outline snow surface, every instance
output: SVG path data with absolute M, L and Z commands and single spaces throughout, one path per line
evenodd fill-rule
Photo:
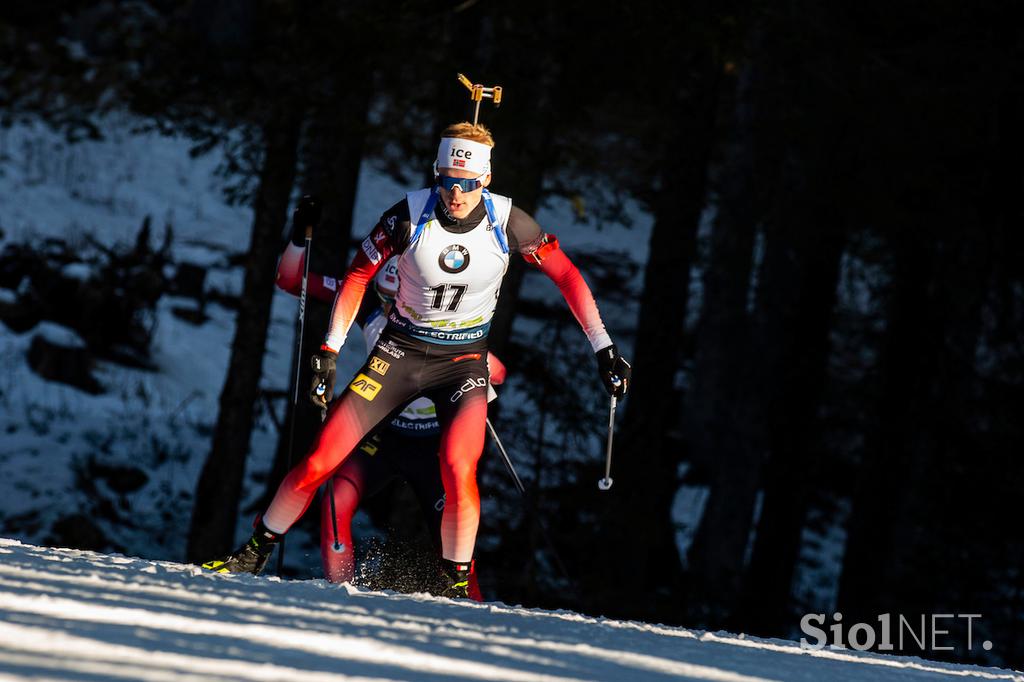
M 580 616 L 570 612 L 516 608 L 508 605 L 364 591 L 320 580 L 302 581 L 210 574 L 194 566 L 61 549 L 42 548 L 0 538 L 0 680 L 302 680 L 497 680 L 513 682 L 591 680 L 712 680 L 722 682 L 761 682 L 769 680 L 828 680 L 858 682 L 885 680 L 1024 680 L 1024 675 L 1007 671 L 840 650 L 804 651 L 795 643 Z

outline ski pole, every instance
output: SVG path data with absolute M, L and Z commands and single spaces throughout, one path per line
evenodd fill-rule
M 486 424 L 488 429 L 501 454 L 506 467 L 514 481 L 516 487 L 521 495 L 525 495 L 525 488 L 512 463 L 495 430 L 491 421 L 487 417 Z
M 615 417 L 617 402 L 616 396 L 612 395 L 610 399 L 610 404 L 608 430 L 606 450 L 606 461 L 605 476 L 598 481 L 598 486 L 601 491 L 608 491 L 612 486 L 613 480 L 610 476 L 611 468 L 613 441 L 614 433 Z M 617 387 L 622 382 L 615 376 L 612 381 Z
M 308 225 L 305 230 L 303 270 L 299 303 L 297 340 L 292 380 L 293 384 L 293 401 L 289 427 L 287 458 L 287 467 L 289 471 L 293 464 L 293 458 L 296 412 L 299 407 L 299 382 L 301 367 L 299 360 L 303 343 L 304 330 L 305 308 L 307 296 L 307 286 L 310 264 L 311 245 L 313 229 L 313 225 Z M 281 577 L 283 569 L 285 552 L 285 536 L 282 535 L 277 564 L 277 575 Z
M 333 482 L 334 474 L 332 473 L 327 482 L 327 493 L 329 496 L 329 502 L 331 514 L 332 527 L 334 540 L 333 549 L 337 552 L 340 547 L 338 532 L 338 527 L 336 507 Z M 321 410 L 321 422 L 325 421 L 326 417 L 326 410 Z
M 333 549 L 336 553 L 340 548 L 340 544 L 338 534 L 338 527 L 335 498 L 334 497 L 333 474 L 332 477 L 328 479 L 327 486 L 327 493 L 329 496 L 329 500 L 332 519 L 332 527 L 334 539 Z

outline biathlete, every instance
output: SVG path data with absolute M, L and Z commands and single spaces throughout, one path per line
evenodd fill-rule
M 327 418 L 307 456 L 287 474 L 251 538 L 234 553 L 217 562 L 221 571 L 259 573 L 280 539 L 309 506 L 318 488 L 370 432 L 419 394 L 434 400 L 441 429 L 439 460 L 446 501 L 441 522 L 442 566 L 432 593 L 449 597 L 468 597 L 468 579 L 481 512 L 475 469 L 483 449 L 487 408 L 487 335 L 511 252 L 517 252 L 547 275 L 558 287 L 595 351 L 601 380 L 610 395 L 621 396 L 627 392 L 631 370 L 607 334 L 589 287 L 552 235 L 546 234 L 531 216 L 514 206 L 510 198 L 490 193 L 492 136 L 484 126 L 461 122 L 445 129 L 438 148 L 435 186 L 410 193 L 385 212 L 357 252 L 334 303 L 329 328 L 321 350 L 310 359 L 314 372 L 311 399 L 325 407 L 333 393 L 337 354 L 344 343 L 368 284 L 390 256 L 398 256 L 399 291 L 385 328 L 365 364 L 330 407 Z
M 324 576 L 333 583 L 351 582 L 355 574 L 354 543 L 352 537 L 352 521 L 362 499 L 374 495 L 395 478 L 400 478 L 410 485 L 427 523 L 430 537 L 439 557 L 441 551 L 440 528 L 445 499 L 437 457 L 440 443 L 440 428 L 433 403 L 427 398 L 417 397 L 384 427 L 365 439 L 334 473 L 328 490 L 335 500 L 322 495 L 320 546 Z M 398 289 L 397 258 L 392 258 L 376 274 L 373 284 L 376 296 L 365 296 L 354 322 L 362 329 L 368 350 L 372 350 L 387 321 L 387 316 Z M 279 262 L 276 279 L 277 286 L 292 295 L 299 295 L 304 264 L 304 235 L 299 221 L 294 221 L 291 239 Z M 337 289 L 337 279 L 310 270 L 307 281 L 307 293 L 312 299 L 333 303 Z M 491 385 L 500 385 L 504 380 L 507 370 L 496 356 L 488 355 L 488 363 Z M 478 601 L 482 601 L 474 567 L 470 572 L 469 597 Z

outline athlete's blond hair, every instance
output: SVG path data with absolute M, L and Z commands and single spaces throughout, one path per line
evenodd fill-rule
M 441 138 L 455 138 L 464 139 L 484 144 L 490 147 L 494 147 L 495 143 L 492 135 L 489 129 L 482 124 L 475 124 L 465 121 L 450 125 L 443 130 L 441 134 Z

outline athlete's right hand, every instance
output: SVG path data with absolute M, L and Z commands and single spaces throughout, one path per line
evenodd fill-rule
M 326 409 L 333 395 L 336 373 L 336 361 L 338 354 L 327 348 L 322 348 L 311 356 L 311 366 L 313 373 L 311 382 L 310 399 L 319 409 Z
M 596 352 L 600 376 L 608 394 L 617 398 L 623 397 L 628 390 L 631 377 L 631 365 L 618 353 L 616 345 L 612 344 Z
M 304 246 L 306 227 L 316 228 L 320 221 L 322 210 L 322 203 L 319 198 L 313 195 L 304 195 L 299 200 L 293 213 L 290 241 L 297 246 Z

